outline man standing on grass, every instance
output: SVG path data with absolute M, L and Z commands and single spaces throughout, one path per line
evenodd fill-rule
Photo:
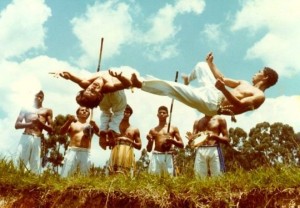
M 178 129 L 176 126 L 172 126 L 168 127 L 167 119 L 169 115 L 168 112 L 168 108 L 165 106 L 159 106 L 157 116 L 159 120 L 159 124 L 155 127 L 150 130 L 147 136 L 148 143 L 147 146 L 147 152 L 151 152 L 153 148 L 154 143 L 154 150 L 152 153 L 152 157 L 149 166 L 148 173 L 159 174 L 168 174 L 174 177 L 174 168 L 173 153 L 172 149 L 173 145 L 179 148 L 183 148 L 184 146 Z
M 216 176 L 222 174 L 225 170 L 225 166 L 221 149 L 220 144 L 221 143 L 228 145 L 230 141 L 228 135 L 227 124 L 225 119 L 218 115 L 214 116 L 206 116 L 194 122 L 193 128 L 193 132 L 187 132 L 186 138 L 189 140 L 189 144 L 191 147 L 196 149 L 196 155 L 194 165 L 194 170 L 195 176 L 205 177 L 206 176 Z M 201 138 L 200 137 L 204 139 L 197 144 L 197 138 Z
M 98 136 L 99 129 L 95 122 L 92 119 L 89 123 L 87 120 L 90 115 L 90 110 L 85 107 L 79 107 L 76 112 L 76 117 L 72 115 L 68 115 L 68 117 L 66 121 L 63 125 L 60 130 L 60 134 L 63 135 L 67 133 L 70 139 L 70 143 L 66 154 L 64 158 L 64 162 L 61 174 L 62 177 L 67 177 L 73 174 L 77 171 L 84 175 L 88 174 L 91 164 L 90 152 L 91 144 L 91 140 L 94 133 Z
M 22 135 L 17 149 L 17 153 L 16 157 L 19 166 L 24 167 L 29 170 L 36 174 L 40 174 L 41 170 L 41 141 L 43 129 L 49 133 L 53 131 L 52 125 L 53 119 L 52 121 L 53 113 L 50 108 L 46 108 L 42 106 L 44 99 L 44 95 L 43 91 L 40 91 L 35 95 L 34 104 L 32 107 L 26 107 L 22 108 L 19 114 L 15 123 L 15 129 L 25 129 Z
M 142 145 L 141 143 L 140 132 L 138 128 L 134 127 L 130 124 L 129 120 L 133 112 L 132 108 L 128 105 L 127 105 L 124 111 L 124 115 L 122 120 L 119 126 L 120 132 L 120 133 L 116 138 L 115 145 L 112 150 L 111 152 L 110 161 L 110 170 L 114 173 L 121 172 L 126 174 L 127 173 L 133 173 L 135 169 L 135 160 L 134 149 L 136 149 L 140 150 Z

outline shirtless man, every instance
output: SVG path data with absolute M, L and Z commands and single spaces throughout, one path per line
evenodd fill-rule
M 105 150 L 107 146 L 111 146 L 113 142 L 111 141 L 116 135 L 116 133 L 120 133 L 119 130 L 119 124 L 123 117 L 123 113 L 127 103 L 126 97 L 124 89 L 128 88 L 131 84 L 130 80 L 122 75 L 122 72 L 118 73 L 110 70 L 108 71 L 102 71 L 94 74 L 89 78 L 85 79 L 78 77 L 73 74 L 69 72 L 65 71 L 58 73 L 58 75 L 79 85 L 82 89 L 76 97 L 76 101 L 80 106 L 84 106 L 90 108 L 94 108 L 99 105 L 101 111 L 100 124 L 101 122 L 100 129 L 101 129 L 100 136 L 99 145 Z
M 63 125 L 60 130 L 60 134 L 63 135 L 67 133 L 70 139 L 70 143 L 66 154 L 64 158 L 64 164 L 61 173 L 61 177 L 67 177 L 79 170 L 82 175 L 87 175 L 91 164 L 90 156 L 91 140 L 94 133 L 98 136 L 99 129 L 95 122 L 92 119 L 89 123 L 87 120 L 90 114 L 90 110 L 85 107 L 79 107 L 76 112 L 77 118 L 73 115 L 69 115 L 66 121 Z
M 124 116 L 119 126 L 120 130 L 120 133 L 116 139 L 116 145 L 113 147 L 110 158 L 110 168 L 112 172 L 122 172 L 124 173 L 133 172 L 135 168 L 135 163 L 134 148 L 140 150 L 142 145 L 141 142 L 139 129 L 134 127 L 130 124 L 129 119 L 131 116 L 133 112 L 132 108 L 128 105 L 127 105 L 124 111 Z
M 164 96 L 168 96 L 196 109 L 202 113 L 211 116 L 219 114 L 230 115 L 232 116 L 232 120 L 235 121 L 234 115 L 241 114 L 248 111 L 256 109 L 264 102 L 265 98 L 264 90 L 276 84 L 279 75 L 272 69 L 268 67 L 265 67 L 260 71 L 254 75 L 251 84 L 243 80 L 235 80 L 224 77 L 216 66 L 213 61 L 213 54 L 209 53 L 206 58 L 206 62 L 199 62 L 189 76 L 183 76 L 185 84 L 187 84 L 196 78 L 200 86 L 196 88 L 191 86 L 187 86 L 183 84 L 175 82 L 161 80 L 157 79 L 141 81 L 133 74 L 131 81 L 133 87 L 141 88 L 144 91 L 155 94 Z M 228 91 L 227 87 L 232 89 Z
M 220 143 L 229 144 L 230 140 L 228 136 L 227 124 L 225 119 L 218 115 L 213 116 L 205 116 L 200 119 L 195 121 L 193 127 L 193 132 L 187 132 L 186 137 L 189 141 L 189 145 L 196 149 L 196 154 L 194 166 L 194 172 L 196 176 L 204 177 L 207 176 L 215 176 L 220 175 L 225 168 L 224 163 L 223 156 L 220 147 Z M 202 137 L 206 139 L 203 141 L 197 141 L 197 136 L 198 138 Z
M 174 168 L 172 151 L 172 144 L 180 148 L 184 147 L 178 128 L 176 126 L 172 126 L 168 127 L 167 119 L 169 115 L 168 112 L 168 108 L 164 106 L 159 106 L 157 116 L 159 120 L 159 124 L 155 127 L 150 130 L 147 136 L 148 142 L 147 147 L 147 151 L 151 153 L 154 143 L 154 149 L 151 160 L 149 166 L 149 173 L 160 174 L 167 173 L 172 176 L 174 176 Z M 169 132 L 167 131 L 169 127 Z
M 16 157 L 18 161 L 21 166 L 25 166 L 26 169 L 31 171 L 36 174 L 39 174 L 41 170 L 41 140 L 43 129 L 49 133 L 53 131 L 52 125 L 52 121 L 53 113 L 51 109 L 43 107 L 42 104 L 44 99 L 44 95 L 43 91 L 39 91 L 35 96 L 34 103 L 33 107 L 21 109 L 16 121 L 15 126 L 16 129 L 24 129 L 23 135 L 22 135 L 18 146 L 17 153 L 17 157 Z

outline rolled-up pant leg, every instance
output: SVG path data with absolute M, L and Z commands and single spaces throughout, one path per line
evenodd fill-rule
M 194 68 L 191 72 L 188 77 L 190 82 L 194 80 L 197 80 L 198 84 L 200 87 L 205 86 L 210 87 L 214 87 L 216 80 L 211 71 L 207 63 L 205 62 L 199 62 Z
M 101 111 L 102 111 L 100 118 L 100 129 L 103 130 L 112 130 L 117 133 L 121 132 L 119 130 L 119 125 L 123 117 L 125 108 L 126 108 L 127 102 L 126 96 L 124 90 L 120 90 L 112 93 L 109 93 L 105 94 L 104 98 L 101 102 L 99 106 Z

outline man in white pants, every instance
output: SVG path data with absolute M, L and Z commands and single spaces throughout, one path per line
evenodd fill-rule
M 34 103 L 33 107 L 26 107 L 22 108 L 17 118 L 15 125 L 15 129 L 25 129 L 18 145 L 16 158 L 18 166 L 24 167 L 29 170 L 36 174 L 40 174 L 41 168 L 41 140 L 43 129 L 49 133 L 53 131 L 52 125 L 52 121 L 53 113 L 51 109 L 43 107 L 42 104 L 44 99 L 44 95 L 43 91 L 39 91 L 35 96 Z
M 147 152 L 151 152 L 154 144 L 154 150 L 152 153 L 152 157 L 150 161 L 148 172 L 152 174 L 164 175 L 166 174 L 174 177 L 174 167 L 173 154 L 172 150 L 173 144 L 179 148 L 183 148 L 184 146 L 179 131 L 177 127 L 172 125 L 173 126 L 168 127 L 167 119 L 169 115 L 168 112 L 168 108 L 164 106 L 160 106 L 158 109 L 157 116 L 159 120 L 159 124 L 150 130 L 147 136 L 148 143 L 147 144 Z
M 186 138 L 189 140 L 189 144 L 192 148 L 196 149 L 196 155 L 194 165 L 194 172 L 196 176 L 204 177 L 207 176 L 215 176 L 220 175 L 225 168 L 223 157 L 220 147 L 220 143 L 229 144 L 230 140 L 228 136 L 227 124 L 225 119 L 218 115 L 214 116 L 205 116 L 200 119 L 195 121 L 193 127 L 193 132 L 187 132 Z
M 76 112 L 77 117 L 72 115 L 68 115 L 68 117 L 66 121 L 63 125 L 60 130 L 60 134 L 63 135 L 67 133 L 70 139 L 70 143 L 66 154 L 64 158 L 64 164 L 61 173 L 61 177 L 67 177 L 73 174 L 78 170 L 82 175 L 87 175 L 90 168 L 91 162 L 90 156 L 91 140 L 94 133 L 98 135 L 99 129 L 95 122 L 92 119 L 89 123 L 87 120 L 90 115 L 90 110 L 85 107 L 79 107 Z
M 235 80 L 224 77 L 213 62 L 213 54 L 209 53 L 206 58 L 206 63 L 202 62 L 197 65 L 192 73 L 188 76 L 183 77 L 186 84 L 195 79 L 197 79 L 200 85 L 196 87 L 191 86 L 187 86 L 183 84 L 175 82 L 156 79 L 141 81 L 134 73 L 131 79 L 132 87 L 140 88 L 144 91 L 154 94 L 165 96 L 168 96 L 196 109 L 203 114 L 211 116 L 219 114 L 230 115 L 232 116 L 232 120 L 235 121 L 234 115 L 240 114 L 252 110 L 256 109 L 265 101 L 265 96 L 264 91 L 275 84 L 278 79 L 278 74 L 272 69 L 268 67 L 265 67 L 253 76 L 252 83 L 242 80 Z M 232 89 L 228 91 L 227 87 Z

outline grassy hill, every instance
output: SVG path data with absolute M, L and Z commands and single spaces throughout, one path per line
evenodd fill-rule
M 162 177 L 150 175 L 146 173 L 141 173 L 132 178 L 124 175 L 105 176 L 98 174 L 87 177 L 79 176 L 74 176 L 67 179 L 62 179 L 57 175 L 47 172 L 39 176 L 34 175 L 28 172 L 20 171 L 16 170 L 11 163 L 4 160 L 0 162 L 0 207 L 21 207 L 25 208 L 42 207 L 129 207 L 218 207 L 240 207 L 244 208 L 251 207 L 300 207 L 300 167 L 276 166 L 278 167 L 256 169 L 248 172 L 241 170 L 234 172 L 229 172 L 220 177 L 201 179 L 197 179 L 190 175 L 182 175 L 175 177 Z

